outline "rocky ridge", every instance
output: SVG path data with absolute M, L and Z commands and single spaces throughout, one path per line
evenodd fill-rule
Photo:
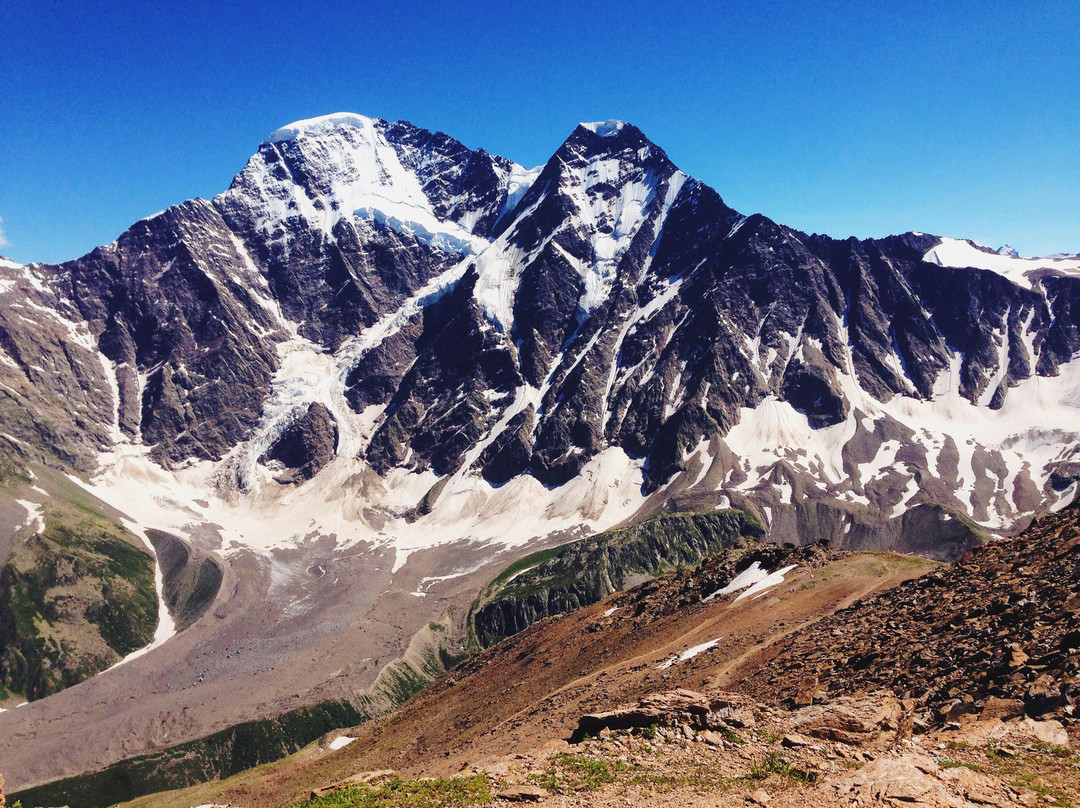
M 607 532 L 564 546 L 553 555 L 548 551 L 522 559 L 498 577 L 482 591 L 472 609 L 470 625 L 481 647 L 487 647 L 539 620 L 596 603 L 610 595 L 673 568 L 696 564 L 708 557 L 721 554 L 729 547 L 746 545 L 745 539 L 761 538 L 763 531 L 757 521 L 738 510 L 701 514 L 666 514 L 636 525 Z
M 959 561 L 841 611 L 777 647 L 771 660 L 747 676 L 746 689 L 798 701 L 873 687 L 887 687 L 918 705 L 921 720 L 931 723 L 967 723 L 982 717 L 1021 716 L 1052 718 L 1070 724 L 1080 720 L 1080 599 L 1075 588 L 1080 576 L 1080 508 L 1075 506 L 1043 519 L 1019 537 L 977 547 Z

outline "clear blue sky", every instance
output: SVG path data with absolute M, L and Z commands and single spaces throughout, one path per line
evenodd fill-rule
M 714 186 L 729 204 L 746 213 L 761 212 L 792 227 L 839 236 L 879 236 L 911 229 L 1014 245 L 1025 255 L 1080 250 L 1080 23 L 1075 2 L 742 2 L 532 1 L 394 2 L 222 1 L 64 2 L 1 0 L 0 22 L 0 252 L 21 261 L 70 259 L 113 239 L 134 221 L 184 199 L 222 192 L 269 131 L 294 120 L 344 110 L 417 123 L 532 166 L 546 160 L 579 121 L 620 117 L 639 125 L 682 169 Z

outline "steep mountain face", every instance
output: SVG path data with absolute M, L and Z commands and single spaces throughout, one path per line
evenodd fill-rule
M 1080 345 L 1080 271 L 1073 260 L 1030 261 L 919 233 L 866 242 L 811 236 L 729 209 L 712 189 L 685 175 L 635 127 L 620 122 L 580 125 L 544 167 L 533 171 L 410 125 L 337 114 L 273 132 L 226 192 L 211 202 L 193 200 L 137 224 L 114 243 L 60 267 L 4 265 L 5 407 L 13 412 L 11 433 L 82 469 L 94 469 L 98 451 L 122 444 L 148 447 L 150 459 L 172 468 L 203 459 L 217 464 L 204 478 L 222 496 L 309 479 L 335 459 L 426 493 L 429 512 L 445 493 L 486 501 L 507 481 L 531 478 L 552 490 L 589 473 L 598 500 L 611 480 L 640 479 L 644 493 L 675 484 L 755 508 L 778 537 L 808 539 L 821 530 L 880 528 L 921 502 L 943 505 L 993 531 L 1016 530 L 1032 513 L 1053 505 L 1078 476 L 1074 356 Z M 377 494 L 367 503 L 393 520 L 420 503 Z M 578 522 L 600 517 L 606 506 L 579 509 Z M 283 477 L 264 471 L 272 460 L 294 469 Z M 40 314 L 35 328 L 25 326 L 27 305 Z M 461 517 L 460 503 L 438 516 Z
M 190 200 L 137 223 L 114 242 L 58 267 L 0 261 L 0 462 L 41 461 L 83 474 L 91 491 L 152 536 L 169 536 L 163 561 L 179 577 L 158 592 L 190 626 L 170 644 L 177 669 L 216 670 L 217 680 L 178 683 L 141 722 L 172 715 L 170 742 L 220 728 L 229 711 L 203 712 L 236 680 L 251 684 L 229 707 L 244 716 L 298 706 L 293 698 L 334 698 L 371 684 L 387 653 L 399 655 L 423 626 L 467 607 L 487 576 L 539 539 L 553 545 L 673 506 L 685 509 L 740 508 L 758 517 L 773 540 L 956 556 L 984 534 L 1009 534 L 1075 497 L 1080 478 L 1080 259 L 1024 259 L 921 233 L 864 241 L 805 234 L 729 208 L 714 190 L 682 172 L 634 126 L 616 121 L 579 125 L 546 164 L 532 170 L 416 126 L 343 114 L 296 123 L 271 134 L 225 192 L 211 200 Z M 30 772 L 49 740 L 26 710 L 0 720 L 23 728 L 21 753 Z M 264 655 L 301 654 L 288 674 L 233 653 L 237 636 Z M 362 625 L 363 638 L 348 654 L 329 634 L 329 626 Z M 107 752 L 72 767 L 135 753 L 116 722 Z M 65 706 L 98 723 L 110 697 Z M 156 665 L 151 653 L 112 675 L 116 683 Z M 348 670 L 328 685 L 325 671 Z

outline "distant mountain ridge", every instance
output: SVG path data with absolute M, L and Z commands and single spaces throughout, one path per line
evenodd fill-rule
M 233 677 L 252 684 L 230 709 L 270 714 L 280 708 L 370 685 L 391 651 L 399 657 L 419 630 L 470 603 L 484 575 L 537 545 L 550 546 L 671 508 L 739 508 L 759 517 L 770 539 L 957 557 L 981 535 L 1011 534 L 1076 497 L 1080 479 L 1080 259 L 1027 259 L 980 249 L 966 241 L 916 233 L 864 240 L 809 235 L 728 207 L 717 192 L 681 170 L 635 126 L 618 120 L 579 125 L 544 165 L 531 169 L 413 125 L 344 113 L 292 124 L 271 134 L 222 195 L 182 203 L 135 224 L 114 242 L 59 266 L 0 261 L 0 458 L 18 465 L 38 461 L 83 475 L 82 485 L 141 529 L 151 529 L 222 563 L 222 588 L 195 623 L 154 653 L 227 676 L 180 683 L 152 709 L 172 716 L 198 702 L 170 740 L 218 728 L 229 717 L 208 707 Z M 232 652 L 234 641 L 275 655 L 306 652 L 295 688 L 276 669 Z M 335 609 L 335 624 L 371 628 L 347 664 L 319 621 Z M 5 494 L 17 544 L 33 530 L 14 498 Z M 156 662 L 150 654 L 113 675 L 115 683 Z M 25 709 L 0 720 L 38 732 Z M 310 634 L 286 647 L 297 623 Z M 89 717 L 109 700 L 78 705 Z M 221 653 L 198 650 L 192 631 Z M 329 685 L 326 671 L 351 670 Z
M 393 471 L 431 475 L 429 486 L 476 475 L 497 486 L 524 474 L 559 487 L 614 451 L 621 476 L 639 472 L 647 492 L 696 465 L 712 489 L 739 500 L 747 496 L 788 534 L 796 531 L 788 485 L 806 498 L 860 506 L 878 523 L 923 500 L 956 508 L 991 530 L 1013 530 L 1028 515 L 1057 501 L 1055 487 L 1076 476 L 1076 456 L 1057 452 L 1033 460 L 975 434 L 970 453 L 927 419 L 943 415 L 951 427 L 988 408 L 1021 443 L 1048 426 L 1067 430 L 1059 445 L 1073 444 L 1070 362 L 1080 344 L 1075 307 L 1080 261 L 1024 259 L 977 250 L 967 242 L 913 234 L 866 242 L 811 236 L 729 209 L 713 190 L 682 173 L 636 127 L 618 121 L 580 126 L 544 167 L 534 171 L 413 126 L 341 113 L 275 131 L 222 196 L 184 203 L 137 224 L 114 243 L 59 267 L 4 265 L 4 372 L 16 380 L 4 388 L 13 434 L 86 471 L 117 441 L 145 446 L 166 468 L 197 460 L 215 461 L 214 489 L 248 491 L 263 485 L 265 458 L 292 455 L 274 446 L 311 404 L 320 404 L 339 435 L 320 463 L 345 455 L 384 476 Z M 1016 398 L 1031 398 L 1031 379 L 1056 380 L 1067 408 L 1023 424 L 1004 417 Z M 787 447 L 764 464 L 748 463 L 743 440 L 764 428 Z M 801 461 L 793 431 L 839 432 Z M 25 302 L 53 316 L 31 330 L 18 317 Z M 34 351 L 53 360 L 47 373 L 24 358 Z M 391 517 L 406 504 L 386 503 Z

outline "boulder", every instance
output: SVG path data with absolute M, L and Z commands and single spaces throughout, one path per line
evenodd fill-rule
M 583 715 L 579 719 L 577 729 L 571 739 L 577 743 L 585 737 L 599 735 L 604 728 L 611 730 L 641 728 L 652 726 L 678 728 L 685 725 L 694 730 L 724 730 L 754 726 L 756 719 L 753 711 L 761 706 L 748 697 L 730 693 L 722 693 L 709 696 L 687 689 L 651 694 L 641 699 L 637 705 Z
M 816 738 L 854 745 L 861 745 L 874 742 L 885 732 L 897 730 L 904 712 L 902 705 L 891 692 L 878 692 L 860 697 L 842 697 L 828 704 L 810 706 L 797 711 L 795 717 L 795 727 L 799 733 Z
M 547 792 L 543 789 L 536 786 L 528 785 L 517 785 L 503 789 L 496 793 L 496 799 L 512 802 L 536 802 L 547 796 Z
M 846 804 L 893 806 L 917 805 L 929 808 L 950 808 L 954 806 L 976 804 L 993 808 L 1002 808 L 1024 804 L 1017 792 L 994 777 L 962 767 L 943 769 L 933 758 L 917 753 L 906 753 L 877 758 L 834 785 L 839 804 Z
M 1006 699 L 994 697 L 990 697 L 986 701 L 980 714 L 980 720 L 985 721 L 997 720 L 1004 721 L 1024 717 L 1024 703 L 1018 699 Z

